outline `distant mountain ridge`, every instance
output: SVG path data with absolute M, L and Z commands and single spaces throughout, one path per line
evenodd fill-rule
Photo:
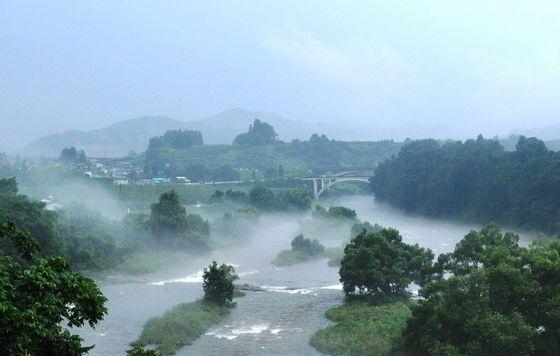
M 167 130 L 178 129 L 201 130 L 205 144 L 231 144 L 237 134 L 244 133 L 255 118 L 273 125 L 280 139 L 287 141 L 294 139 L 307 139 L 314 133 L 325 134 L 330 137 L 340 139 L 349 139 L 363 136 L 363 130 L 349 129 L 347 125 L 343 130 L 339 125 L 302 122 L 289 120 L 272 113 L 235 108 L 215 115 L 192 121 L 184 121 L 158 116 L 148 116 L 122 121 L 100 129 L 86 131 L 70 130 L 57 134 L 52 134 L 38 139 L 32 142 L 18 152 L 24 155 L 32 156 L 57 157 L 63 148 L 72 146 L 85 151 L 88 156 L 95 157 L 118 157 L 127 155 L 130 151 L 143 152 L 147 147 L 150 138 L 162 134 Z

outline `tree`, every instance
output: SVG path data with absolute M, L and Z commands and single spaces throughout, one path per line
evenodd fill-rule
M 376 222 L 373 226 L 367 221 L 364 222 L 356 223 L 352 225 L 351 230 L 351 234 L 350 238 L 353 238 L 365 230 L 367 232 L 378 232 L 382 230 L 383 228 L 379 225 Z
M 203 146 L 203 139 L 202 135 L 200 131 L 188 130 L 168 130 L 161 136 L 157 136 L 150 139 L 148 147 L 148 151 L 151 151 L 167 147 L 173 149 L 182 150 L 187 149 L 193 146 Z
M 215 260 L 203 271 L 203 280 L 204 300 L 210 302 L 220 305 L 231 305 L 234 295 L 234 287 L 233 282 L 239 278 L 235 273 L 235 269 L 230 265 L 223 264 L 219 266 Z
M 77 335 L 72 335 L 62 324 L 72 327 L 82 327 L 86 322 L 93 328 L 103 317 L 107 311 L 104 305 L 107 300 L 92 280 L 72 271 L 68 261 L 60 257 L 35 258 L 40 249 L 39 242 L 28 233 L 19 229 L 14 223 L 0 222 L 0 240 L 12 243 L 19 254 L 20 262 L 5 254 L 0 255 L 0 353 L 7 355 L 33 354 L 38 355 L 79 355 L 87 353 L 94 346 L 82 346 L 82 339 Z
M 174 189 L 161 194 L 158 202 L 151 205 L 150 225 L 154 234 L 165 237 L 183 232 L 186 227 L 186 209 L 181 205 L 178 194 Z
M 278 143 L 277 135 L 273 127 L 267 123 L 263 122 L 256 118 L 253 123 L 250 125 L 247 133 L 243 133 L 237 136 L 236 137 L 233 142 L 234 145 L 251 146 L 265 145 L 274 144 Z
M 256 207 L 261 210 L 270 210 L 274 208 L 275 202 L 275 198 L 274 194 L 270 189 L 260 186 L 256 186 L 249 191 L 249 202 Z
M 84 151 L 82 150 L 78 151 L 74 146 L 68 148 L 64 148 L 61 152 L 60 156 L 60 160 L 66 163 L 74 163 L 79 162 L 84 163 L 87 159 L 87 158 Z
M 560 243 L 556 241 L 544 243 L 535 243 L 527 248 L 518 246 L 518 236 L 511 233 L 503 233 L 497 225 L 492 224 L 478 231 L 473 231 L 466 235 L 451 253 L 439 256 L 436 266 L 439 271 L 439 277 L 425 285 L 420 291 L 421 299 L 412 308 L 412 317 L 408 322 L 403 335 L 405 350 L 418 355 L 442 354 L 442 350 L 452 350 L 453 354 L 500 355 L 557 355 L 560 351 L 560 264 Z
M 13 178 L 5 179 L 0 179 L 0 196 L 13 196 L 17 195 L 18 190 L 17 183 L 15 177 L 11 177 Z
M 409 284 L 413 281 L 421 285 L 430 277 L 433 255 L 429 249 L 422 248 L 417 245 L 410 245 L 402 242 L 402 238 L 396 229 L 389 228 L 376 232 L 370 232 L 364 231 L 351 240 L 344 250 L 344 256 L 341 262 L 340 279 L 343 284 L 343 288 L 347 296 L 358 294 L 373 296 L 393 296 L 404 295 Z
M 318 256 L 324 253 L 325 248 L 318 240 L 314 239 L 313 240 L 305 238 L 301 233 L 292 240 L 291 245 L 293 251 L 300 251 L 310 256 Z
M 340 206 L 331 206 L 328 210 L 328 217 L 332 218 L 345 219 L 349 219 L 351 220 L 356 219 L 357 215 L 356 211 L 352 209 L 346 207 Z
M 406 211 L 430 216 L 450 218 L 460 218 L 485 224 L 494 221 L 508 225 L 551 233 L 556 232 L 555 222 L 560 210 L 560 161 L 560 152 L 550 152 L 541 140 L 520 136 L 514 152 L 506 152 L 497 140 L 488 140 L 480 136 L 466 141 L 446 141 L 442 143 L 435 140 L 425 140 L 411 141 L 404 145 L 398 154 L 379 165 L 371 182 L 371 187 L 376 199 L 387 202 Z

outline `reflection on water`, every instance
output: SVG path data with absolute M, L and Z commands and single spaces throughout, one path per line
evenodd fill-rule
M 108 355 L 123 354 L 129 343 L 138 337 L 146 320 L 153 316 L 157 316 L 179 303 L 193 301 L 201 296 L 202 268 L 214 260 L 235 265 L 241 282 L 262 287 L 265 292 L 248 292 L 244 298 L 238 299 L 237 306 L 220 324 L 213 327 L 192 345 L 179 350 L 178 354 L 216 355 L 227 354 L 239 355 L 256 354 L 318 354 L 308 343 L 310 336 L 318 329 L 330 323 L 324 317 L 325 310 L 342 302 L 343 297 L 337 268 L 327 266 L 326 259 L 315 260 L 293 266 L 279 268 L 269 264 L 280 251 L 288 248 L 299 227 L 298 217 L 277 216 L 264 218 L 259 231 L 238 246 L 213 252 L 206 256 L 196 256 L 135 282 L 119 283 L 99 282 L 103 292 L 109 299 L 108 304 L 109 314 L 95 330 L 84 328 L 78 331 L 87 341 L 96 345 L 90 354 L 97 355 Z M 431 248 L 436 254 L 452 250 L 456 242 L 471 229 L 478 227 L 408 216 L 398 211 L 376 203 L 372 198 L 363 196 L 342 198 L 336 203 L 356 210 L 360 219 L 399 229 L 405 241 Z M 341 244 L 349 236 L 340 236 L 339 241 L 329 241 L 329 245 Z

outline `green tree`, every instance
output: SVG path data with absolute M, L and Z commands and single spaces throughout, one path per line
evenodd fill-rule
M 172 149 L 183 150 L 189 148 L 193 146 L 203 146 L 203 139 L 202 135 L 200 131 L 188 130 L 167 130 L 162 136 L 158 136 L 151 138 L 149 142 L 148 149 L 150 151 L 167 147 Z
M 0 353 L 7 355 L 79 355 L 87 353 L 93 346 L 82 346 L 82 339 L 65 328 L 63 323 L 71 327 L 81 327 L 87 322 L 93 328 L 106 314 L 105 303 L 106 299 L 92 280 L 72 271 L 68 261 L 60 257 L 49 257 L 36 259 L 35 255 L 39 252 L 39 243 L 28 233 L 18 229 L 14 223 L 0 222 L 0 239 L 11 243 L 18 252 L 21 262 L 4 254 L 0 255 Z
M 13 178 L 4 179 L 0 179 L 0 196 L 13 196 L 17 195 L 18 190 L 17 183 L 15 177 L 11 177 Z
M 186 222 L 187 216 L 186 209 L 181 205 L 179 197 L 175 190 L 171 190 L 161 194 L 158 202 L 151 205 L 150 225 L 154 234 L 158 236 L 168 237 L 171 235 L 175 235 L 184 231 L 186 227 Z
M 256 118 L 253 123 L 249 127 L 248 132 L 239 135 L 234 139 L 233 144 L 236 145 L 253 146 L 274 144 L 279 143 L 276 132 L 272 126 L 267 123 L 263 122 Z
M 453 354 L 478 355 L 556 355 L 560 353 L 560 266 L 560 243 L 556 241 L 545 243 L 536 243 L 528 247 L 518 247 L 518 235 L 502 232 L 498 225 L 492 224 L 478 231 L 470 232 L 456 247 L 454 252 L 439 256 L 436 266 L 440 273 L 439 278 L 425 285 L 420 292 L 422 299 L 412 307 L 412 315 L 404 332 L 404 344 L 407 351 L 416 355 L 441 354 L 441 350 L 453 350 Z
M 235 288 L 233 282 L 239 278 L 235 273 L 235 269 L 230 265 L 223 264 L 219 266 L 215 260 L 203 271 L 203 280 L 204 300 L 210 302 L 220 305 L 229 305 L 232 303 Z
M 292 239 L 291 246 L 293 251 L 300 251 L 310 256 L 317 256 L 323 254 L 325 250 L 324 246 L 316 239 L 311 240 L 306 238 L 301 234 Z
M 388 228 L 377 232 L 370 232 L 364 231 L 351 240 L 344 250 L 344 256 L 341 262 L 340 277 L 346 295 L 350 296 L 356 294 L 372 296 L 389 296 L 404 295 L 408 286 L 412 281 L 422 285 L 431 276 L 433 253 L 428 249 L 421 248 L 417 245 L 411 245 L 404 243 L 397 229 Z
M 351 234 L 350 238 L 353 238 L 363 231 L 370 232 L 377 232 L 383 230 L 382 226 L 381 226 L 376 223 L 372 225 L 367 221 L 363 221 L 365 222 L 356 223 L 352 225 L 351 230 Z
M 275 208 L 275 198 L 274 194 L 270 189 L 260 186 L 256 186 L 249 191 L 249 200 L 250 204 L 256 207 L 261 210 L 271 210 Z

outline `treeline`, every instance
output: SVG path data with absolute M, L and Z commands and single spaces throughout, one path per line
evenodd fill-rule
M 410 212 L 436 217 L 456 218 L 483 223 L 494 221 L 511 226 L 553 232 L 557 230 L 560 208 L 560 153 L 549 151 L 543 142 L 535 138 L 520 137 L 514 152 L 506 152 L 498 141 L 479 138 L 465 141 L 449 141 L 442 144 L 432 139 L 413 141 L 405 145 L 397 155 L 379 165 L 371 182 L 371 188 L 377 200 L 384 201 Z
M 302 212 L 311 209 L 311 195 L 309 190 L 304 187 L 275 192 L 268 188 L 260 186 L 255 186 L 247 193 L 237 190 L 228 190 L 225 192 L 218 190 L 210 197 L 210 201 L 214 202 L 227 201 L 237 204 L 254 207 L 260 211 L 269 212 Z
M 144 175 L 150 177 L 161 176 L 171 178 L 182 175 L 193 181 L 206 181 L 273 178 L 286 176 L 291 177 L 302 174 L 308 174 L 310 169 L 330 167 L 359 166 L 371 166 L 397 152 L 403 144 L 391 141 L 365 142 L 348 142 L 332 140 L 323 135 L 314 134 L 307 140 L 293 140 L 289 142 L 279 141 L 273 127 L 267 123 L 255 120 L 246 133 L 239 134 L 232 145 L 202 145 L 202 139 L 196 131 L 169 131 L 162 136 L 153 138 L 144 156 Z M 174 137 L 181 137 L 186 144 L 175 144 Z M 191 136 L 196 138 L 186 139 Z

